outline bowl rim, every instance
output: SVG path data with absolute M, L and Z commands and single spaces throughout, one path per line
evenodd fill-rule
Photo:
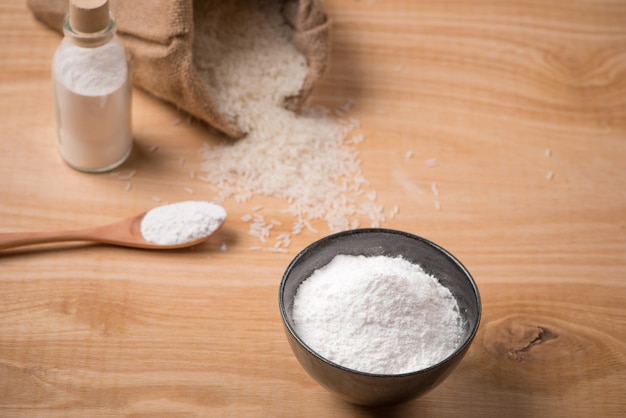
M 400 378 L 424 374 L 443 365 L 465 351 L 476 336 L 482 318 L 482 304 L 480 294 L 475 281 L 467 268 L 451 253 L 439 245 L 423 237 L 404 231 L 387 228 L 358 228 L 329 234 L 309 244 L 294 257 L 287 267 L 282 277 L 279 289 L 279 306 L 282 320 L 285 327 L 298 343 L 312 355 L 332 367 L 355 374 L 373 378 L 385 379 Z M 400 235 L 406 238 L 419 241 L 431 247 L 440 252 L 461 269 L 472 288 L 477 308 L 476 324 L 465 338 L 462 344 L 442 360 L 430 366 L 414 371 L 396 374 L 386 374 L 366 372 L 350 368 L 331 361 L 318 353 L 302 340 L 287 320 L 287 316 L 284 298 L 285 285 L 289 274 L 295 265 L 310 252 L 326 242 L 346 236 L 381 233 L 395 235 Z

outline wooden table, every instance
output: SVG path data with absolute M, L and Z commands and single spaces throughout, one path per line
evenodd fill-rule
M 284 335 L 277 303 L 278 284 L 287 265 L 300 249 L 331 231 L 295 235 L 288 254 L 249 249 L 260 244 L 241 217 L 260 204 L 265 217 L 288 221 L 277 200 L 257 199 L 244 203 L 224 201 L 230 216 L 224 228 L 207 243 L 191 250 L 153 252 L 79 243 L 13 250 L 0 255 L 0 416 L 302 416 L 345 417 L 399 416 L 616 417 L 626 415 L 626 3 L 619 1 L 520 0 L 394 1 L 325 1 L 325 8 L 334 20 L 332 65 L 313 95 L 314 102 L 332 108 L 353 99 L 350 116 L 360 121 L 365 141 L 357 147 L 362 157 L 362 170 L 387 211 L 397 204 L 400 213 L 382 226 L 408 231 L 435 241 L 456 255 L 474 275 L 483 299 L 483 321 L 469 353 L 448 380 L 423 398 L 393 407 L 373 409 L 351 406 L 328 393 L 307 375 L 293 357 Z M 198 122 L 173 124 L 185 114 L 137 89 L 133 104 L 135 152 L 117 174 L 135 171 L 131 189 L 119 176 L 82 174 L 67 167 L 56 153 L 49 63 L 60 38 L 33 19 L 23 0 L 0 1 L 0 229 L 4 232 L 63 229 L 103 224 L 155 206 L 155 200 L 172 201 L 199 198 L 211 200 L 216 193 L 189 173 L 202 165 L 198 150 L 216 137 Z

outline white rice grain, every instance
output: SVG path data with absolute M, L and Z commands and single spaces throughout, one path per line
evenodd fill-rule
M 290 252 L 286 249 L 282 248 L 268 248 L 269 251 L 278 253 L 282 253 L 286 254 Z
M 439 196 L 439 190 L 436 182 L 432 182 L 431 185 L 431 189 L 433 193 L 435 196 Z
M 399 213 L 399 206 L 395 205 L 391 210 L 389 213 L 389 219 L 395 219 L 396 217 Z
M 136 173 L 136 170 L 132 170 L 128 172 L 114 172 L 110 174 L 111 176 L 117 178 L 115 179 L 123 181 L 130 180 L 135 177 Z

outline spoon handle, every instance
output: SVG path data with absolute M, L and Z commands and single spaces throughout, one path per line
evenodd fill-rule
M 0 250 L 2 250 L 24 246 L 38 244 L 42 244 L 55 242 L 76 241 L 99 241 L 92 233 L 93 229 L 85 229 L 83 230 L 61 231 L 39 232 L 9 233 L 0 233 Z

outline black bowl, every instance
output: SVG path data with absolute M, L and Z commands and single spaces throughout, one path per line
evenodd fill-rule
M 296 256 L 285 271 L 279 290 L 279 305 L 287 338 L 292 350 L 302 367 L 321 385 L 343 399 L 354 404 L 371 406 L 398 403 L 421 396 L 441 383 L 453 370 L 465 355 L 477 331 L 481 315 L 481 303 L 478 290 L 472 276 L 457 259 L 441 247 L 423 238 L 404 232 L 386 229 L 373 228 L 351 230 L 330 235 L 311 244 Z M 391 375 L 368 373 L 353 370 L 331 362 L 314 351 L 301 340 L 295 329 L 292 316 L 293 300 L 299 285 L 316 270 L 326 265 L 338 254 L 352 255 L 401 257 L 422 267 L 425 272 L 434 276 L 449 289 L 456 299 L 463 319 L 464 333 L 461 344 L 451 355 L 435 365 L 408 373 Z

